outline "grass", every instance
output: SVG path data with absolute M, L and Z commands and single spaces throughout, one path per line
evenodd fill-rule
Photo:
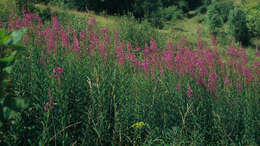
M 116 21 L 116 18 L 112 16 L 104 15 L 96 15 L 94 12 L 90 11 L 89 13 L 76 11 L 77 10 L 65 10 L 61 8 L 55 6 L 48 6 L 41 4 L 36 4 L 35 6 L 40 9 L 42 9 L 42 10 L 47 8 L 50 7 L 50 8 L 52 12 L 61 13 L 66 13 L 68 15 L 76 16 L 81 18 L 83 19 L 95 17 L 96 20 L 98 25 L 102 28 L 102 27 L 106 28 L 115 29 L 116 26 L 118 25 Z

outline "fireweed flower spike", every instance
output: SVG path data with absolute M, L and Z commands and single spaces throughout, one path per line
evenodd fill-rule
M 191 97 L 193 92 L 191 88 L 189 87 L 191 86 L 188 86 L 187 91 L 186 93 L 189 98 Z
M 50 109 L 51 111 L 53 108 L 53 103 L 51 102 L 46 102 L 46 106 L 45 104 L 44 109 L 46 111 Z
M 53 69 L 53 76 L 57 78 L 61 77 L 62 75 L 63 69 L 61 67 L 57 67 Z

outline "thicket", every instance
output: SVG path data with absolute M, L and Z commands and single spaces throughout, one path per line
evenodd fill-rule
M 234 8 L 236 9 L 232 10 L 229 16 L 229 20 L 228 27 L 229 32 L 233 37 L 234 35 L 235 40 L 240 42 L 244 45 L 248 45 L 249 41 L 251 37 L 247 26 L 246 18 L 246 14 L 239 8 Z
M 234 9 L 233 2 L 229 1 L 214 1 L 213 3 L 208 6 L 207 16 L 208 20 L 208 24 L 211 32 L 217 32 L 219 28 L 221 28 L 228 20 L 230 10 Z
M 234 6 L 233 1 L 214 1 L 208 6 L 207 15 L 207 23 L 209 27 L 209 31 L 215 36 L 215 38 L 218 33 L 226 33 L 226 35 L 229 35 L 233 37 L 237 42 L 241 42 L 244 45 L 249 45 L 250 41 L 250 39 L 254 37 L 259 38 L 260 34 L 260 3 L 253 1 L 244 1 L 239 5 Z
M 146 18 L 151 24 L 157 27 L 162 28 L 165 21 L 172 19 L 180 18 L 186 13 L 191 10 L 193 10 L 200 7 L 204 7 L 212 1 L 210 0 L 135 0 L 131 1 L 127 0 L 50 0 L 46 1 L 40 0 L 35 1 L 37 2 L 50 3 L 65 7 L 74 8 L 82 11 L 93 10 L 97 12 L 101 12 L 104 11 L 109 14 L 126 14 L 131 13 L 136 17 L 134 18 L 142 19 Z

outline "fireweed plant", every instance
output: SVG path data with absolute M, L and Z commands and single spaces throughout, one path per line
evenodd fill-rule
M 9 145 L 126 145 L 133 145 L 132 140 L 134 136 L 131 126 L 141 120 L 148 125 L 145 133 L 139 138 L 138 145 L 166 144 L 209 145 L 255 145 L 260 144 L 260 110 L 259 106 L 260 100 L 260 70 L 259 51 L 257 50 L 253 60 L 249 60 L 244 49 L 231 45 L 226 49 L 224 57 L 220 55 L 216 40 L 212 39 L 212 44 L 208 45 L 200 39 L 200 33 L 198 30 L 198 45 L 188 45 L 186 40 L 176 44 L 169 42 L 164 46 L 158 46 L 156 41 L 151 38 L 150 42 L 146 42 L 145 47 L 141 49 L 138 44 L 134 46 L 120 38 L 116 30 L 112 31 L 105 28 L 99 28 L 94 17 L 90 19 L 85 29 L 78 33 L 70 27 L 60 25 L 57 16 L 52 16 L 52 23 L 43 24 L 38 15 L 24 12 L 22 18 L 11 14 L 7 28 L 11 31 L 25 26 L 28 30 L 24 39 L 24 43 L 29 49 L 16 61 L 12 75 L 12 93 L 30 100 L 30 106 L 21 115 L 16 125 L 5 137 L 1 138 L 0 142 Z

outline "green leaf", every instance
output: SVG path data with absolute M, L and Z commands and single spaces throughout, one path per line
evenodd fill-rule
M 7 97 L 4 103 L 4 107 L 5 106 L 17 112 L 18 112 L 28 107 L 28 105 L 24 99 L 23 98 L 15 97 L 9 97 L 8 99 Z
M 0 29 L 0 40 L 2 40 L 2 39 L 5 35 L 5 30 L 4 29 Z
M 14 117 L 17 113 L 18 112 L 16 112 L 11 109 L 7 107 L 4 107 L 3 110 L 3 116 L 4 120 L 8 120 Z
M 8 66 L 4 68 L 3 71 L 4 71 L 10 74 L 12 69 L 12 66 Z
M 25 47 L 22 45 L 17 44 L 15 45 L 9 45 L 9 49 L 10 48 L 17 50 L 25 50 Z
M 9 35 L 7 36 L 3 36 L 0 41 L 0 45 L 8 45 L 11 41 L 11 36 Z
M 22 30 L 19 30 L 12 32 L 11 36 L 12 38 L 12 44 L 17 44 L 22 38 L 22 34 L 23 34 Z
M 11 55 L 8 57 L 0 58 L 0 64 L 3 63 L 7 63 L 7 64 L 11 63 L 14 59 L 17 52 L 15 51 L 13 51 Z

